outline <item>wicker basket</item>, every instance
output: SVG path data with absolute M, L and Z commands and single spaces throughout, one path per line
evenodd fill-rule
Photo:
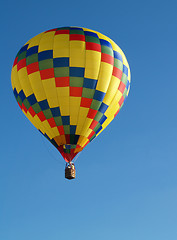
M 76 173 L 76 171 L 74 165 L 69 165 L 65 167 L 65 178 L 70 179 L 68 180 L 75 179 Z

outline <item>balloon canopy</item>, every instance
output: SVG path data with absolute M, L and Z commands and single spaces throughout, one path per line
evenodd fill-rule
M 110 39 L 101 33 L 84 28 L 76 27 L 63 27 L 49 30 L 34 37 L 30 40 L 21 48 L 16 57 L 13 65 L 11 78 L 14 95 L 21 109 L 26 116 L 32 123 L 60 152 L 66 162 L 70 162 L 84 147 L 102 132 L 118 113 L 128 95 L 130 87 L 130 71 L 128 63 L 124 54 L 120 48 Z

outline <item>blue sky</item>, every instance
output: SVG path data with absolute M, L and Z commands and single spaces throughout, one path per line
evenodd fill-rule
M 66 239 L 88 240 L 93 239 L 150 240 L 176 240 L 177 232 L 177 117 L 176 109 L 177 101 L 176 97 L 177 79 L 177 35 L 176 31 L 177 19 L 176 13 L 177 5 L 176 1 L 108 1 L 58 1 L 54 0 L 46 1 L 2 1 L 1 6 L 1 42 L 1 92 L 0 97 L 1 109 L 0 191 L 0 240 L 53 240 Z M 75 181 L 67 181 L 64 177 L 64 161 L 57 151 L 39 133 L 24 116 L 18 106 L 12 93 L 10 78 L 12 65 L 16 54 L 23 44 L 39 33 L 49 29 L 63 26 L 83 26 L 100 32 L 112 38 L 124 51 L 130 65 L 132 80 L 130 94 L 124 106 L 116 118 L 101 135 L 85 148 L 76 161 L 77 177 Z

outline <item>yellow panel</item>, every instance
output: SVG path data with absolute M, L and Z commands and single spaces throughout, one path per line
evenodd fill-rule
M 69 97 L 63 96 L 62 95 L 59 99 L 60 109 L 61 115 L 64 116 L 68 116 L 69 114 Z
M 41 38 L 44 33 L 41 33 L 31 39 L 26 43 L 30 44 L 28 46 L 28 48 L 30 48 L 39 44 Z
M 29 75 L 28 74 L 30 82 L 34 93 L 36 97 L 37 101 L 41 101 L 45 99 L 46 99 L 46 95 L 43 87 L 41 79 L 40 74 L 39 72 L 35 72 L 33 73 Z
M 80 107 L 79 116 L 77 125 L 76 132 L 77 135 L 81 135 L 82 128 L 83 126 L 89 110 L 90 109 L 86 108 Z
M 112 113 L 114 110 L 115 106 L 117 106 L 119 101 L 121 98 L 122 97 L 122 93 L 118 90 L 115 96 L 108 109 L 106 110 L 105 115 L 105 116 L 110 117 L 108 116 L 114 113 Z
M 99 70 L 100 70 L 101 57 L 101 53 L 96 51 L 88 50 L 86 50 L 86 56 L 85 69 L 85 73 L 84 77 L 87 78 L 94 79 L 98 79 Z
M 79 114 L 80 107 L 81 97 L 70 97 L 70 125 L 77 125 L 77 122 Z
M 55 137 L 54 138 L 55 142 L 60 146 L 62 144 L 62 140 L 61 136 L 57 136 Z
M 48 50 L 53 50 L 54 38 L 55 33 L 53 30 L 52 32 L 48 32 L 43 34 L 41 39 L 40 42 L 38 51 L 40 52 Z
M 11 73 L 11 77 L 13 84 L 13 85 L 16 89 L 18 93 L 20 92 L 22 88 L 21 87 L 19 80 L 17 69 L 17 65 L 15 66 L 14 66 Z
M 78 153 L 82 151 L 83 150 L 82 146 L 81 148 L 76 148 L 74 151 L 74 153 Z
M 100 69 L 99 78 L 98 76 L 98 81 L 96 89 L 98 90 L 106 93 L 108 87 L 111 79 L 113 68 L 114 67 L 110 64 L 103 62 L 101 62 Z
M 80 136 L 77 144 L 81 146 L 84 146 L 83 145 L 83 142 L 89 141 L 88 140 L 86 137 L 82 136 Z M 82 145 L 81 145 L 81 144 L 82 144 Z
M 53 52 L 53 56 L 54 58 L 65 57 L 69 57 L 69 34 L 61 34 L 59 35 L 55 35 L 54 38 Z
M 93 120 L 94 119 L 86 118 L 84 125 L 82 129 L 81 135 L 84 136 L 86 136 L 86 133 L 91 124 Z
M 85 67 L 85 42 L 83 41 L 70 41 L 70 67 Z
M 53 132 L 55 137 L 59 135 L 60 135 L 57 127 L 53 127 L 55 128 L 52 128 L 52 132 Z
M 117 91 L 118 87 L 120 83 L 120 79 L 116 78 L 118 77 L 112 76 L 111 79 L 111 81 L 105 96 L 103 102 L 107 105 L 109 106 Z
M 47 97 L 48 103 L 50 107 L 51 108 L 58 107 L 59 105 L 58 97 L 55 83 L 55 78 L 52 78 L 44 80 L 43 79 L 42 83 Z
M 59 97 L 61 98 L 63 96 L 68 96 L 69 98 L 69 87 L 57 87 L 57 92 Z
M 61 137 L 61 145 L 62 145 L 66 144 L 66 140 L 64 135 L 59 136 Z
M 89 141 L 88 138 L 83 138 L 85 139 L 82 139 L 81 143 L 79 145 L 82 147 Z
M 30 82 L 28 77 L 27 70 L 26 68 L 23 68 L 19 70 L 18 73 L 19 78 L 20 82 L 21 85 L 24 92 L 26 96 L 27 97 L 32 94 L 33 94 L 33 90 L 32 90 Z

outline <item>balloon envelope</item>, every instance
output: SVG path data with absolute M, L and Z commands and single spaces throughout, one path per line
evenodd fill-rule
M 128 95 L 130 86 L 130 71 L 128 63 L 124 54 L 120 48 L 110 39 L 101 33 L 84 28 L 74 27 L 63 27 L 54 29 L 41 33 L 30 40 L 21 48 L 16 57 L 13 65 L 11 78 L 14 95 L 21 109 L 26 116 L 33 124 L 60 152 L 65 160 L 69 162 L 90 142 L 112 121 L 119 111 Z

